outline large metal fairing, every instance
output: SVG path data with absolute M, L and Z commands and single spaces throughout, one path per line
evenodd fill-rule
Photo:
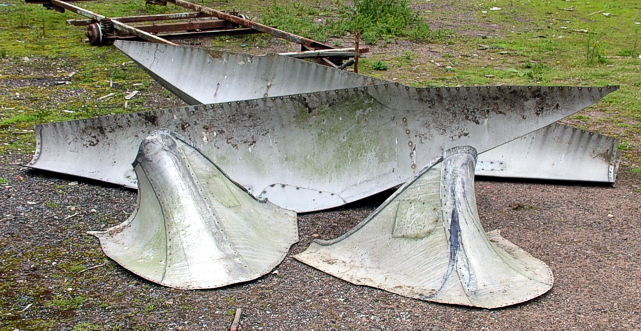
M 404 185 L 366 219 L 346 234 L 334 240 L 327 241 L 317 240 L 305 251 L 294 258 L 353 284 L 375 287 L 406 296 L 429 301 L 487 308 L 498 308 L 530 300 L 548 291 L 553 285 L 553 273 L 547 265 L 500 236 L 498 231 L 485 233 L 480 222 L 475 200 L 474 185 L 474 170 L 477 152 L 471 147 L 459 147 L 445 151 L 444 155 L 431 162 L 411 180 Z
M 211 51 L 204 48 L 140 42 L 118 41 L 114 44 L 166 88 L 191 105 L 216 103 L 321 91 L 377 84 L 383 84 L 388 82 L 349 72 L 333 69 L 313 63 L 276 55 L 256 56 Z M 605 182 L 614 182 L 620 156 L 617 152 L 618 140 L 595 133 L 590 133 L 560 124 L 553 124 L 480 155 L 476 174 L 486 176 Z
M 379 84 L 384 82 L 373 78 L 279 55 L 256 56 L 209 50 L 205 48 L 180 46 L 153 43 L 116 41 L 115 45 L 164 87 L 175 94 L 190 105 L 217 103 L 286 95 Z
M 30 166 L 124 184 L 135 182 L 135 174 L 122 171 L 136 156 L 136 147 L 143 138 L 158 128 L 166 128 L 185 136 L 232 178 L 256 197 L 268 200 L 281 207 L 301 212 L 330 208 L 363 198 L 405 182 L 446 148 L 468 144 L 480 151 L 485 151 L 551 124 L 598 101 L 618 87 L 600 87 L 596 88 L 501 86 L 492 87 L 412 88 L 396 84 L 378 85 L 269 98 L 119 115 L 83 120 L 46 124 L 37 127 L 38 147 Z
M 294 212 L 281 209 L 268 202 L 259 202 L 230 179 L 208 159 L 181 137 L 164 129 L 153 133 L 142 141 L 135 163 L 135 169 L 139 179 L 138 206 L 130 218 L 122 224 L 105 231 L 90 232 L 100 239 L 105 254 L 126 268 L 146 279 L 166 286 L 189 289 L 213 288 L 255 279 L 267 273 L 283 260 L 292 244 L 298 241 L 297 220 Z

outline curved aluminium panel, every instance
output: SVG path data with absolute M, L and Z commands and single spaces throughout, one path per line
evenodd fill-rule
M 618 151 L 618 139 L 556 123 L 550 125 L 510 142 L 480 154 L 476 169 L 476 175 L 484 176 L 518 178 L 532 178 L 536 179 L 601 182 L 614 183 L 621 155 Z
M 470 145 L 480 151 L 485 151 L 555 122 L 594 103 L 619 87 L 602 87 L 596 88 L 501 86 L 492 87 L 412 88 L 396 84 L 385 84 L 372 86 L 181 108 L 40 125 L 36 127 L 38 146 L 30 167 L 73 174 L 131 186 L 133 178 L 122 175 L 135 157 L 137 143 L 157 128 L 166 128 L 184 135 L 232 178 L 255 196 L 266 199 L 281 207 L 301 212 L 330 208 L 363 198 L 403 183 L 443 150 L 458 145 Z M 115 171 L 105 173 L 104 168 Z
M 115 45 L 166 88 L 191 105 L 244 100 L 273 96 L 277 96 L 386 83 L 388 82 L 349 72 L 333 69 L 310 62 L 277 55 L 255 56 L 213 51 L 201 48 L 142 42 L 116 41 Z M 588 133 L 560 124 L 554 124 L 479 155 L 476 175 L 500 177 L 607 182 L 614 182 L 620 156 L 616 152 L 617 140 L 595 133 Z
M 480 222 L 475 199 L 474 186 L 474 168 L 476 160 L 476 151 L 469 147 L 455 147 L 445 152 L 404 185 L 367 218 L 343 236 L 329 241 L 315 240 L 307 250 L 294 257 L 298 260 L 351 283 L 379 288 L 402 295 L 427 301 L 487 308 L 498 308 L 523 302 L 546 293 L 553 285 L 552 271 L 546 264 L 501 237 L 497 231 L 486 234 Z
M 127 221 L 105 231 L 89 232 L 100 239 L 105 254 L 126 268 L 146 279 L 166 286 L 187 289 L 214 288 L 255 279 L 269 272 L 283 260 L 292 244 L 298 241 L 296 213 L 281 209 L 268 202 L 259 202 L 230 179 L 208 159 L 181 137 L 164 129 L 153 133 L 142 141 L 135 163 L 135 169 L 139 179 L 139 192 L 137 209 Z
M 189 104 L 193 105 L 245 100 L 267 97 L 286 95 L 379 84 L 384 82 L 373 78 L 313 63 L 275 54 L 264 56 L 219 52 L 197 47 L 179 46 L 142 42 L 116 41 L 115 46 L 128 56 L 164 87 Z

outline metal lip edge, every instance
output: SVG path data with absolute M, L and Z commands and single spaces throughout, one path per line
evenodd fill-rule
M 84 122 L 85 123 L 93 123 L 97 121 L 113 118 L 121 118 L 125 116 L 132 116 L 135 114 L 149 114 L 159 112 L 176 112 L 181 110 L 190 111 L 197 111 L 202 107 L 215 110 L 219 106 L 223 107 L 228 106 L 239 105 L 242 103 L 248 103 L 257 104 L 261 102 L 265 102 L 306 97 L 313 95 L 329 94 L 333 92 L 334 94 L 347 93 L 354 91 L 366 94 L 369 88 L 377 89 L 379 88 L 402 87 L 406 90 L 419 94 L 421 92 L 434 90 L 438 92 L 442 90 L 449 91 L 453 90 L 456 92 L 463 90 L 470 90 L 473 88 L 480 90 L 484 87 L 487 89 L 503 90 L 503 88 L 510 90 L 514 88 L 521 89 L 542 89 L 546 86 L 513 86 L 497 85 L 475 86 L 452 87 L 448 86 L 444 87 L 436 87 L 418 88 L 406 86 L 397 82 L 391 83 L 368 85 L 356 87 L 315 91 L 287 95 L 266 97 L 243 100 L 231 101 L 206 104 L 202 104 L 171 108 L 163 108 L 156 110 L 109 115 L 88 118 L 84 119 L 64 121 L 39 124 L 44 128 L 52 125 Z M 593 87 L 587 87 L 588 91 L 595 88 L 601 90 L 605 88 L 608 93 L 615 91 L 619 89 L 618 84 L 613 86 Z M 586 87 L 566 86 L 548 86 L 547 89 L 576 89 L 580 90 Z
M 32 157 L 31 161 L 24 166 L 29 167 L 35 169 L 39 169 L 41 168 L 35 166 L 39 159 L 42 152 L 42 124 L 37 124 L 39 125 L 34 125 L 34 129 L 36 138 L 36 145 L 34 154 Z

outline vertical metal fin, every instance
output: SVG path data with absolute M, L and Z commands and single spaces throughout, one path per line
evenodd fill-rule
M 428 301 L 488 308 L 498 308 L 526 301 L 541 295 L 552 287 L 553 277 L 551 270 L 546 264 L 501 237 L 497 230 L 486 234 L 480 223 L 474 193 L 474 171 L 477 155 L 473 147 L 456 147 L 445 151 L 443 157 L 436 158 L 414 178 L 404 185 L 366 219 L 353 229 L 339 238 L 329 241 L 315 240 L 308 249 L 295 258 L 318 269 L 355 284 L 375 287 L 406 296 Z M 399 222 L 405 224 L 401 229 L 414 228 L 418 231 L 400 231 L 411 235 L 399 235 Z
M 187 289 L 213 288 L 251 280 L 266 274 L 282 261 L 291 245 L 298 241 L 296 214 L 279 208 L 268 202 L 260 202 L 231 180 L 207 158 L 183 138 L 167 130 L 158 130 L 143 140 L 134 167 L 139 180 L 138 208 L 126 222 L 105 231 L 90 232 L 100 239 L 105 254 L 126 268 L 146 279 L 166 286 Z

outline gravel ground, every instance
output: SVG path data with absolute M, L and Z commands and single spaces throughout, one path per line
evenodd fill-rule
M 330 330 L 334 329 L 373 330 L 421 329 L 450 330 L 474 329 L 517 330 L 527 329 L 630 330 L 640 326 L 641 289 L 639 279 L 641 266 L 637 258 L 640 253 L 641 176 L 623 168 L 615 187 L 541 183 L 501 182 L 482 179 L 476 182 L 477 201 L 485 230 L 502 229 L 502 235 L 550 265 L 555 274 L 555 285 L 550 292 L 530 302 L 502 309 L 490 310 L 444 305 L 410 299 L 372 288 L 352 285 L 309 267 L 288 256 L 274 272 L 255 281 L 215 290 L 186 291 L 169 289 L 143 280 L 109 260 L 102 253 L 97 239 L 87 235 L 85 231 L 103 229 L 125 220 L 135 207 L 136 192 L 120 188 L 31 170 L 20 166 L 30 159 L 30 155 L 5 155 L 0 158 L 0 176 L 10 181 L 0 186 L 4 198 L 0 208 L 0 329 L 100 330 L 105 329 L 228 330 L 236 308 L 242 308 L 242 329 L 289 330 Z M 387 193 L 331 211 L 298 215 L 301 241 L 290 250 L 292 255 L 303 251 L 314 238 L 330 239 L 340 235 L 362 220 L 386 198 Z

